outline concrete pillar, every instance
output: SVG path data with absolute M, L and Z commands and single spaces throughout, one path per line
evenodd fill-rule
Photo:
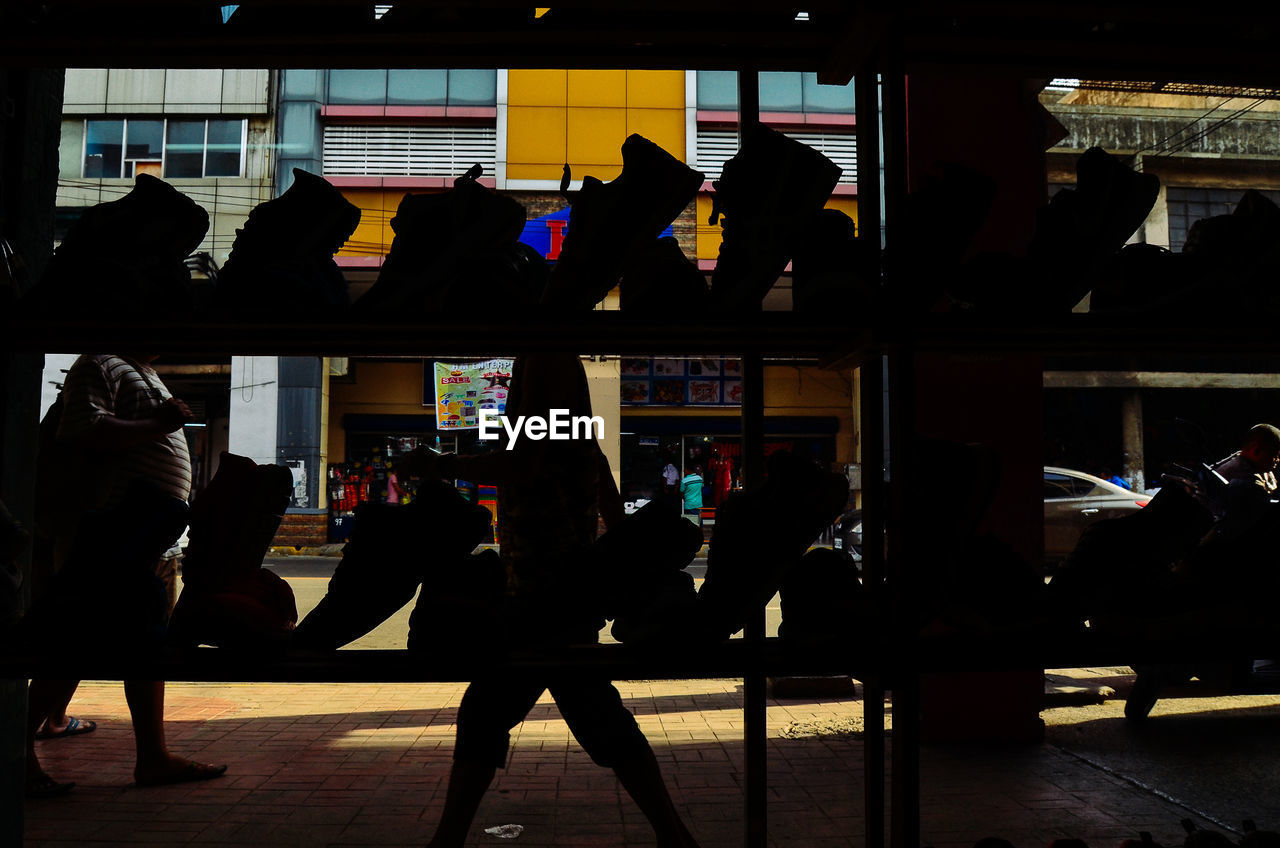
M 1143 426 L 1143 408 L 1140 390 L 1133 389 L 1126 392 L 1122 402 L 1123 476 L 1130 484 L 1135 492 L 1142 492 L 1146 489 L 1144 463 Z
M 935 568 L 956 540 L 936 538 L 929 476 L 918 477 L 912 490 L 898 483 L 915 469 L 915 443 L 918 437 L 987 445 L 997 454 L 1002 473 L 992 503 L 977 531 L 1003 542 L 1033 569 L 1043 556 L 1042 474 L 1041 457 L 1043 363 L 1036 356 L 1016 354 L 982 356 L 958 353 L 918 354 L 914 373 L 891 381 L 891 389 L 901 389 L 893 404 L 897 419 L 892 459 L 895 507 L 903 534 L 895 544 L 891 525 L 891 575 L 901 586 L 913 586 L 925 602 L 938 590 Z M 905 165 L 911 190 L 925 186 L 950 163 L 959 163 L 993 180 L 997 195 L 969 249 L 971 256 L 987 251 L 1020 254 L 1033 235 L 1037 210 L 1047 202 L 1045 149 L 1060 129 L 1038 100 L 1039 83 L 1010 77 L 965 77 L 959 74 L 909 77 L 906 92 L 894 91 L 885 75 L 885 156 L 907 154 Z M 927 675 L 921 682 L 920 736 L 937 741 L 1040 742 L 1044 735 L 1038 709 L 1043 696 L 1043 674 L 1036 669 L 988 674 Z M 894 205 L 888 207 L 887 246 L 913 245 L 922 234 L 895 231 Z M 912 809 L 900 817 L 904 844 L 918 844 L 918 830 L 910 827 Z M 898 779 L 899 707 L 895 691 L 895 783 Z M 886 201 L 909 187 L 886 182 Z M 955 126 L 982 126 L 983 133 L 956 134 Z M 896 285 L 927 286 L 927 280 L 897 278 Z M 904 104 L 908 114 L 895 116 Z M 918 792 L 918 781 L 907 789 Z

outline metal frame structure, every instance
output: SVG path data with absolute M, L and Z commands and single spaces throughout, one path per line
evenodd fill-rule
M 1070 9 L 1009 2 L 965 3 L 816 0 L 797 6 L 765 0 L 623 0 L 608 5 L 570 0 L 539 15 L 532 7 L 481 0 L 402 0 L 392 26 L 371 16 L 372 4 L 335 0 L 250 0 L 239 5 L 246 23 L 222 22 L 219 5 L 197 0 L 94 2 L 16 0 L 0 9 L 0 68 L 85 66 L 260 67 L 266 55 L 274 66 L 423 67 L 525 67 L 739 69 L 743 120 L 759 113 L 757 70 L 815 70 L 824 82 L 856 80 L 858 103 L 874 116 L 883 78 L 883 150 L 876 120 L 857 122 L 860 169 L 860 232 L 879 249 L 883 222 L 890 248 L 910 237 L 899 228 L 906 196 L 906 74 L 963 68 L 969 74 L 1158 80 L 1150 86 L 1193 84 L 1280 88 L 1273 47 L 1280 30 L 1280 9 L 1228 11 L 1153 19 L 1149 3 L 1077 4 Z M 920 349 L 1035 350 L 1070 356 L 1083 352 L 1182 355 L 1188 336 L 1168 327 L 1128 328 L 1122 338 L 1102 322 L 1069 320 L 1032 328 L 924 316 L 907 324 L 877 318 L 820 322 L 784 315 L 693 325 L 649 323 L 597 312 L 581 322 L 503 323 L 503 345 L 516 351 L 571 347 L 576 353 L 653 353 L 738 352 L 744 361 L 743 432 L 748 482 L 761 476 L 764 360 L 768 355 L 807 356 L 829 365 L 864 364 L 860 400 L 865 492 L 864 548 L 866 580 L 875 605 L 886 601 L 881 581 L 895 563 L 911 559 L 901 485 L 887 505 L 879 461 L 890 438 L 897 468 L 911 455 L 912 354 Z M 113 327 L 57 322 L 19 322 L 4 316 L 5 352 L 112 349 L 147 334 L 157 352 L 360 354 L 482 353 L 475 326 L 256 323 Z M 892 687 L 895 710 L 891 843 L 899 848 L 920 844 L 918 674 L 923 668 L 1034 665 L 1041 646 L 959 645 L 978 652 L 924 654 L 902 633 L 868 644 L 864 682 L 866 845 L 884 845 L 885 759 L 883 694 Z M 762 613 L 748 622 L 746 654 L 731 663 L 745 679 L 746 809 L 744 844 L 754 848 L 767 844 L 766 768 L 764 623 Z M 1275 360 L 1275 342 L 1232 329 L 1198 334 L 1198 350 L 1228 361 L 1245 355 Z M 881 355 L 887 355 L 892 408 L 886 433 Z M 895 536 L 894 563 L 883 560 L 886 525 Z M 294 674 L 342 676 L 323 664 Z M 884 222 L 878 174 L 885 164 Z M 1111 656 L 1105 645 L 1075 655 Z M 879 276 L 878 264 L 869 259 L 864 274 Z M 888 267 L 889 282 L 907 285 Z

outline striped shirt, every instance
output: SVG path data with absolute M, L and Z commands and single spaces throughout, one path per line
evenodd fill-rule
M 139 420 L 155 417 L 159 409 L 171 395 L 156 372 L 148 365 L 124 357 L 111 355 L 81 355 L 68 372 L 63 392 L 65 406 L 58 432 L 58 440 L 74 439 L 88 432 L 107 416 L 128 420 Z M 86 482 L 89 506 L 103 506 L 120 502 L 129 483 L 138 476 L 153 481 L 162 491 L 186 502 L 192 487 L 192 465 L 186 440 L 182 428 L 157 439 L 99 456 L 84 469 L 90 478 Z

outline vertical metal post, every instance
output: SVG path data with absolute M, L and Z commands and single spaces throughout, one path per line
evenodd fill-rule
M 887 629 L 893 642 L 888 654 L 895 666 L 892 686 L 893 712 L 891 844 L 896 848 L 918 848 L 920 843 L 919 682 L 915 652 L 915 635 L 908 622 L 892 622 Z M 908 248 L 903 223 L 909 183 L 909 159 L 907 105 L 907 80 L 902 52 L 902 22 L 892 21 L 884 43 L 883 90 L 886 273 L 891 303 L 910 304 L 910 287 L 918 281 L 903 278 L 897 259 Z M 891 553 L 886 569 L 890 590 L 890 610 L 910 609 L 914 567 L 907 488 L 911 483 L 912 452 L 915 420 L 914 357 L 908 342 L 889 356 L 890 395 L 891 490 L 887 530 Z
M 765 848 L 767 841 L 767 681 L 761 661 L 765 629 L 765 610 L 762 606 L 752 610 L 746 624 L 744 635 L 750 646 L 748 667 L 744 677 L 745 815 L 745 845 L 749 848 Z M 743 390 L 742 413 L 743 451 L 743 487 L 751 488 L 759 486 L 764 476 L 763 459 L 764 434 L 763 417 L 763 357 L 759 354 L 749 354 L 743 357 Z
M 884 446 L 884 385 L 882 356 L 873 356 L 860 369 L 859 390 L 862 503 L 862 577 L 869 610 L 884 609 L 884 495 L 883 468 Z M 862 678 L 864 723 L 864 811 L 867 848 L 883 848 L 885 833 L 884 805 L 885 799 L 884 683 L 881 671 L 876 665 L 883 657 L 879 644 L 883 630 L 868 621 L 869 632 L 865 633 L 862 641 L 872 653 Z M 878 211 L 874 238 L 879 239 Z
M 913 667 L 912 657 L 893 684 L 893 780 L 891 845 L 895 848 L 919 848 L 921 841 L 920 814 L 920 724 L 919 720 L 920 698 L 920 680 Z
M 899 229 L 903 220 L 909 183 L 908 173 L 909 157 L 907 138 L 907 91 L 905 70 L 901 59 L 900 26 L 890 26 L 884 72 L 882 78 L 885 233 L 884 239 L 889 252 L 886 258 L 891 262 L 907 248 L 903 243 L 908 235 Z M 888 284 L 898 289 L 911 285 L 913 281 L 902 279 L 891 263 L 886 270 L 888 274 Z M 894 291 L 896 302 L 905 302 L 901 291 Z
M 748 848 L 765 848 L 767 841 L 767 682 L 761 663 L 765 626 L 764 608 L 753 611 L 747 622 L 744 635 L 750 644 L 750 662 L 744 678 L 745 844 Z M 742 404 L 743 474 L 744 488 L 759 486 L 763 479 L 764 408 L 763 389 L 763 357 L 757 353 L 743 356 L 743 400 Z M 740 144 L 759 121 L 759 76 L 755 67 L 740 68 L 738 79 Z
M 915 357 L 907 346 L 889 358 L 890 403 L 892 407 L 890 440 L 892 444 L 890 505 L 887 526 L 891 556 L 886 564 L 888 605 L 894 617 L 886 629 L 892 642 L 887 653 L 893 664 L 892 700 L 893 720 L 891 820 L 891 845 L 895 848 L 918 848 L 920 843 L 920 683 L 912 614 L 918 589 L 913 535 L 910 486 L 913 482 L 913 456 L 915 421 Z
M 879 274 L 879 250 L 881 243 L 880 127 L 878 67 L 873 58 L 859 69 L 854 79 L 856 115 L 855 136 L 858 171 L 857 177 L 858 199 L 858 237 L 869 244 L 863 254 L 868 266 L 859 270 L 874 280 Z
M 860 369 L 860 415 L 859 426 L 862 472 L 862 578 L 869 609 L 887 609 L 884 597 L 884 528 L 885 502 L 884 467 L 885 446 L 884 359 L 877 355 L 865 362 Z M 854 81 L 857 121 L 855 129 L 858 164 L 858 237 L 862 244 L 860 273 L 867 283 L 879 283 L 882 240 L 881 217 L 881 169 L 879 72 L 878 57 L 872 54 L 856 72 Z M 884 734 L 884 677 L 880 666 L 885 655 L 881 641 L 884 637 L 883 628 L 871 626 L 874 630 L 863 635 L 871 656 L 863 673 L 864 755 L 864 808 L 866 845 L 870 848 L 883 848 L 885 840 L 885 776 L 886 752 Z

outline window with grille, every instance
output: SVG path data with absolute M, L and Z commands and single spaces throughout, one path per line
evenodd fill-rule
M 786 135 L 821 152 L 842 169 L 840 184 L 857 184 L 857 159 L 855 137 L 850 131 L 785 131 Z M 718 130 L 699 128 L 697 139 L 697 169 L 705 173 L 708 179 L 717 179 L 721 174 L 724 163 L 736 153 L 739 147 L 739 138 L 736 130 Z
M 474 164 L 482 164 L 486 176 L 493 176 L 496 159 L 496 131 L 494 127 L 401 126 L 329 125 L 324 131 L 323 171 L 326 176 L 459 176 Z
M 1169 186 L 1167 190 L 1167 210 L 1169 234 L 1169 248 L 1174 251 L 1181 251 L 1185 245 L 1190 228 L 1197 220 L 1232 213 L 1244 193 L 1245 189 L 1199 188 L 1188 188 Z M 1263 189 L 1262 194 L 1272 201 L 1280 204 L 1280 191 Z
M 88 178 L 133 178 L 142 172 L 165 178 L 237 177 L 243 175 L 246 126 L 245 119 L 206 119 L 114 118 L 86 120 L 82 176 Z

